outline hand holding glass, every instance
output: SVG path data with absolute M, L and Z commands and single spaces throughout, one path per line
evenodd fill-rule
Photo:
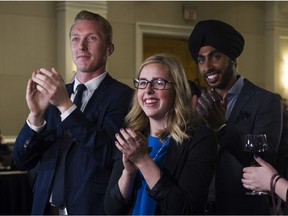
M 266 134 L 246 134 L 244 140 L 244 151 L 252 153 L 259 153 L 264 152 L 268 150 L 268 146 L 267 141 Z M 267 195 L 267 193 L 266 192 L 258 191 L 252 191 L 250 192 L 246 192 L 246 195 Z M 251 162 L 251 166 L 259 166 L 259 165 L 255 160 Z

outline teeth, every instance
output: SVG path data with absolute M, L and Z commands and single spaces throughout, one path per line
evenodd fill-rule
M 217 75 L 218 74 L 215 74 L 207 76 L 208 79 L 214 79 Z
M 149 99 L 147 100 L 146 101 L 147 104 L 155 103 L 157 100 L 153 99 Z

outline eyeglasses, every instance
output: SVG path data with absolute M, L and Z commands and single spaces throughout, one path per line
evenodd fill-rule
M 134 84 L 135 88 L 140 89 L 145 89 L 150 82 L 152 88 L 157 90 L 161 90 L 165 89 L 167 83 L 169 83 L 173 84 L 172 81 L 168 81 L 163 79 L 154 79 L 149 81 L 144 79 L 139 79 L 141 80 L 135 79 L 134 80 Z

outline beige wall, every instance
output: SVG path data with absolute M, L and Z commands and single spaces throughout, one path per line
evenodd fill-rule
M 0 127 L 4 136 L 16 135 L 23 124 L 28 112 L 25 100 L 25 93 L 27 80 L 32 71 L 40 67 L 51 67 L 56 63 L 55 52 L 56 45 L 55 42 L 55 2 L 0 2 L 0 89 Z
M 141 22 L 154 23 L 166 25 L 176 25 L 189 27 L 192 31 L 195 21 L 185 21 L 183 18 L 183 5 L 189 5 L 197 11 L 197 20 L 208 19 L 219 19 L 229 23 L 234 26 L 244 35 L 246 42 L 245 49 L 239 60 L 239 72 L 256 83 L 261 86 L 265 86 L 265 74 L 263 77 L 264 64 L 264 34 L 265 6 L 265 2 L 205 2 L 182 2 L 178 1 L 158 2 L 152 2 L 148 1 L 144 2 L 108 2 L 108 18 L 113 25 L 114 31 L 114 41 L 116 45 L 116 49 L 111 59 L 109 67 L 110 72 L 117 78 L 125 82 L 130 82 L 126 78 L 134 77 L 136 65 L 135 52 L 135 45 L 136 41 L 135 34 L 135 26 L 136 22 Z
M 192 30 L 195 21 L 184 21 L 183 16 L 183 5 L 189 5 L 197 11 L 197 20 L 208 19 L 220 19 L 233 25 L 244 35 L 246 42 L 245 49 L 239 60 L 239 72 L 257 84 L 272 91 L 280 90 L 274 82 L 275 77 L 273 71 L 267 71 L 267 64 L 271 65 L 271 69 L 274 70 L 277 59 L 271 59 L 271 64 L 266 61 L 267 57 L 265 47 L 267 36 L 265 26 L 265 19 L 267 22 L 267 3 L 258 1 L 252 2 L 223 1 L 219 2 L 205 2 L 198 1 L 194 2 L 166 1 L 155 2 L 151 1 L 107 1 L 107 17 L 114 29 L 115 53 L 109 58 L 108 71 L 116 78 L 130 85 L 135 73 L 138 53 L 136 53 L 137 42 L 139 37 L 136 33 L 136 23 L 158 24 L 165 26 L 180 26 Z M 8 137 L 16 135 L 21 128 L 26 118 L 28 111 L 25 100 L 25 91 L 27 80 L 32 71 L 40 67 L 50 68 L 57 65 L 61 65 L 62 61 L 56 46 L 62 39 L 57 38 L 57 23 L 64 21 L 57 20 L 57 2 L 24 2 L 0 2 L 0 24 L 1 28 L 0 39 L 0 127 L 4 135 Z M 274 45 L 277 41 L 268 45 L 274 49 L 272 53 L 277 51 Z M 285 25 L 281 31 L 285 34 L 287 30 Z M 275 36 L 272 32 L 267 39 Z M 288 21 L 287 13 L 283 15 Z M 66 71 L 65 73 L 71 73 L 71 71 Z

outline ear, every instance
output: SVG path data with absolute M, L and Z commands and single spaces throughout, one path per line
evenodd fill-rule
M 111 54 L 112 56 L 112 54 L 114 50 L 114 45 L 112 42 L 107 48 L 106 55 L 108 58 Z

